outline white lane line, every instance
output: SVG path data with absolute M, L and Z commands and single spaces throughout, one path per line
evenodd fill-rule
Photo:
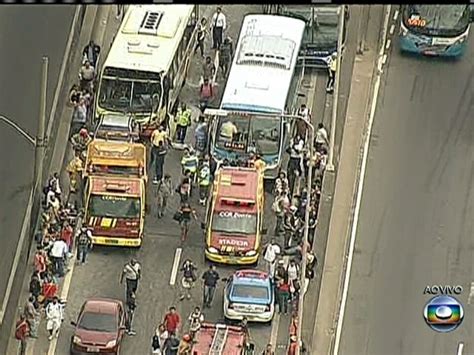
M 390 35 L 393 35 L 395 29 L 395 25 L 393 23 L 390 28 L 390 32 L 389 30 Z
M 399 10 L 396 10 L 394 14 L 393 19 L 395 22 L 397 19 L 399 14 Z
M 370 140 L 375 114 L 381 81 L 381 73 L 379 70 L 374 87 L 374 92 L 371 105 L 371 108 L 367 130 L 365 137 L 361 169 L 360 177 L 357 190 L 356 202 L 352 224 L 348 257 L 341 302 L 339 310 L 339 318 L 337 325 L 334 350 L 332 355 L 338 355 L 346 306 L 354 252 L 359 217 L 367 165 Z M 390 13 L 391 5 L 388 5 L 386 11 L 385 18 L 385 22 L 383 30 L 384 36 L 384 40 L 386 40 L 386 30 L 388 26 L 388 18 Z M 383 57 L 379 56 L 378 62 L 378 66 L 380 69 Z M 384 46 L 382 45 L 380 53 L 383 53 Z
M 175 256 L 174 259 L 169 283 L 171 286 L 175 285 L 178 271 L 180 260 L 182 252 L 182 248 L 177 248 L 175 252 Z
M 389 38 L 386 43 L 385 50 L 387 50 L 388 51 L 391 45 L 391 41 Z
M 384 54 L 382 58 L 382 65 L 385 65 L 387 58 L 387 54 Z
M 474 297 L 474 282 L 471 282 L 470 291 L 468 298 L 468 304 L 471 304 L 472 297 Z
M 464 344 L 463 342 L 462 342 L 458 344 L 457 355 L 461 355 L 463 354 Z

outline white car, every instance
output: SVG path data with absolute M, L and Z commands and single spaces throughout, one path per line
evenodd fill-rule
M 124 114 L 118 113 L 113 113 L 109 114 L 102 115 L 97 126 L 95 130 L 94 137 L 96 139 L 105 140 L 124 141 L 131 142 L 138 141 L 139 137 L 138 125 L 135 122 L 132 116 Z

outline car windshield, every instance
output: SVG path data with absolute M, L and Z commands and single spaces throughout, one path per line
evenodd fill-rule
M 276 155 L 279 153 L 281 134 L 281 117 L 273 117 L 255 116 L 251 121 L 251 130 L 252 146 L 254 146 L 257 153 L 264 155 Z
M 89 331 L 106 332 L 113 333 L 117 331 L 118 325 L 118 321 L 116 315 L 112 314 L 86 312 L 83 313 L 77 326 L 78 328 Z
M 89 215 L 92 216 L 114 218 L 140 218 L 141 205 L 139 197 L 129 197 L 106 195 L 94 195 L 90 197 L 89 206 Z
M 99 97 L 99 105 L 107 110 L 124 112 L 147 113 L 152 111 L 152 97 L 160 98 L 161 86 L 160 82 L 152 82 L 125 80 L 121 80 L 117 78 L 104 78 L 101 82 Z
M 231 297 L 240 298 L 245 298 L 262 299 L 267 300 L 270 298 L 268 288 L 263 286 L 250 285 L 234 284 L 231 293 Z
M 406 5 L 403 11 L 403 22 L 405 26 L 415 33 L 437 36 L 446 36 L 446 37 L 459 35 L 465 32 L 469 25 L 469 5 Z
M 238 234 L 255 235 L 257 230 L 257 218 L 256 214 L 244 213 L 225 211 L 221 211 L 219 212 L 215 212 L 212 221 L 212 231 L 217 232 L 233 234 Z

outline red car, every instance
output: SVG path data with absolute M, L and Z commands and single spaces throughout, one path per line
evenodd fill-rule
M 86 301 L 81 308 L 81 310 L 76 322 L 70 322 L 76 328 L 71 340 L 70 352 L 75 355 L 84 354 L 119 354 L 121 344 L 125 331 L 126 313 L 122 301 L 113 299 L 101 298 L 94 298 Z

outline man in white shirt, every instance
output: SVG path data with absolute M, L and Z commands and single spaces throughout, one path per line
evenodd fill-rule
M 265 250 L 264 256 L 264 260 L 265 260 L 267 265 L 267 269 L 271 277 L 275 276 L 274 275 L 276 264 L 277 255 L 280 254 L 281 250 L 278 244 L 275 243 L 273 238 L 272 238 L 267 246 Z
M 49 333 L 48 340 L 52 340 L 53 336 L 58 337 L 59 331 L 60 326 L 63 319 L 63 305 L 59 302 L 58 297 L 54 297 L 52 302 L 48 304 L 45 310 L 47 322 L 46 327 Z
M 220 49 L 220 47 L 223 41 L 223 34 L 226 28 L 226 18 L 224 14 L 222 13 L 222 9 L 219 7 L 217 7 L 216 11 L 213 16 L 211 21 L 213 40 L 213 44 L 212 49 Z
M 316 130 L 315 145 L 316 151 L 320 151 L 323 146 L 325 145 L 329 145 L 329 142 L 328 133 L 326 129 L 323 124 L 324 123 L 320 123 L 319 122 L 317 132 Z
M 54 273 L 60 277 L 64 276 L 64 260 L 68 252 L 68 248 L 66 243 L 64 240 L 57 238 L 53 243 L 50 253 L 50 255 L 52 259 L 54 267 Z
M 138 286 L 138 282 L 141 277 L 141 266 L 136 259 L 131 259 L 129 263 L 125 264 L 120 279 L 120 283 L 122 283 L 125 276 L 126 282 L 126 291 L 127 297 L 131 292 L 136 293 Z

